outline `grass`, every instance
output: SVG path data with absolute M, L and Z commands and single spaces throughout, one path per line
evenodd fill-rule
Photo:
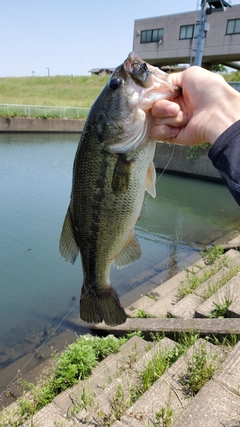
M 240 81 L 240 71 L 233 71 L 235 72 L 227 73 L 223 73 L 222 75 L 225 79 L 227 82 L 231 82 Z
M 181 377 L 180 382 L 184 387 L 185 391 L 188 395 L 195 396 L 208 380 L 212 378 L 213 374 L 216 372 L 217 366 L 216 359 L 212 356 L 208 355 L 205 344 L 196 350 L 194 352 L 191 358 L 188 362 L 187 367 L 187 372 Z
M 153 357 L 144 370 L 141 375 L 141 380 L 142 388 L 143 392 L 147 391 L 154 382 L 161 377 L 164 372 L 181 356 L 186 353 L 190 346 L 194 344 L 198 340 L 199 336 L 193 332 L 189 334 L 180 334 L 179 341 L 175 345 L 173 349 L 167 349 L 163 351 L 157 352 Z M 157 336 L 158 341 L 160 336 Z
M 167 405 L 161 407 L 159 411 L 155 414 L 156 421 L 154 424 L 155 427 L 168 427 L 172 424 L 173 418 L 173 411 L 170 405 L 169 404 L 165 404 Z
M 140 308 L 137 309 L 136 318 L 151 318 L 154 317 L 148 314 L 142 309 L 138 309 Z
M 201 254 L 204 261 L 206 265 L 211 265 L 224 254 L 224 250 L 221 246 L 217 245 L 216 245 L 211 248 L 209 248 L 205 251 L 202 251 Z
M 237 266 L 229 267 L 229 260 L 227 256 L 223 254 L 222 247 L 216 246 L 206 251 L 201 253 L 205 263 L 209 268 L 202 271 L 201 266 L 196 272 L 197 264 L 194 267 L 185 269 L 186 278 L 181 284 L 178 289 L 177 294 L 178 298 L 181 299 L 185 298 L 189 294 L 193 293 L 199 286 L 212 277 L 221 269 L 225 266 L 225 270 L 222 275 L 217 281 L 210 284 L 207 289 L 205 289 L 203 296 L 204 299 L 208 299 L 212 295 L 233 277 L 240 271 L 240 267 Z
M 203 297 L 205 301 L 207 299 L 215 293 L 224 285 L 235 276 L 240 272 L 240 267 L 238 266 L 233 266 L 226 269 L 226 271 L 222 274 L 221 278 L 218 279 L 216 283 L 209 284 L 208 288 L 204 290 Z
M 60 356 L 54 355 L 56 363 L 54 368 L 45 376 L 41 378 L 38 385 L 24 381 L 20 376 L 18 383 L 22 393 L 21 397 L 18 401 L 18 413 L 14 414 L 18 421 L 13 421 L 12 413 L 8 423 L 7 419 L 2 420 L 0 415 L 0 427 L 8 427 L 6 426 L 16 427 L 31 417 L 39 410 L 52 401 L 55 396 L 78 382 L 89 377 L 94 367 L 102 360 L 110 354 L 116 353 L 120 350 L 120 346 L 128 339 L 126 338 L 117 339 L 111 335 L 106 338 L 98 338 L 100 337 L 89 338 L 85 336 L 81 336 L 77 338 L 76 342 L 68 346 L 64 352 Z
M 56 106 L 62 106 L 88 108 L 90 107 L 108 80 L 110 76 L 76 76 L 72 77 L 68 76 L 37 77 L 33 76 L 32 77 L 12 78 L 0 78 L 0 104 L 16 104 L 33 105 Z
M 232 300 L 227 298 L 225 298 L 224 301 L 220 302 L 213 302 L 212 304 L 214 308 L 213 309 L 211 312 L 210 318 L 228 318 L 229 316 L 228 309 L 232 303 Z

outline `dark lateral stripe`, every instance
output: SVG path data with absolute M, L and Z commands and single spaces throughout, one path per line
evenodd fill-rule
M 101 160 L 98 165 L 99 175 L 95 183 L 95 185 L 98 189 L 97 195 L 92 200 L 92 207 L 91 205 L 92 210 L 91 225 L 89 237 L 90 249 L 89 254 L 89 275 L 91 283 L 96 283 L 97 279 L 97 275 L 95 263 L 95 260 L 98 249 L 98 246 L 100 243 L 97 238 L 100 226 L 101 217 L 102 213 L 101 212 L 101 208 L 103 201 L 105 197 L 105 186 L 107 171 L 107 165 L 108 167 L 107 158 L 108 157 L 107 152 L 105 155 L 101 153 Z

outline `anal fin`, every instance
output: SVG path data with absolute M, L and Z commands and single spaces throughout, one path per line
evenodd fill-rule
M 147 174 L 146 180 L 146 184 L 145 188 L 148 193 L 154 198 L 156 197 L 156 186 L 155 188 L 156 180 L 156 172 L 155 167 L 153 162 L 151 162 L 148 169 Z
M 121 251 L 117 256 L 115 259 L 114 263 L 117 268 L 122 268 L 140 259 L 142 255 L 142 253 L 140 245 L 134 233 L 133 233 L 131 237 Z

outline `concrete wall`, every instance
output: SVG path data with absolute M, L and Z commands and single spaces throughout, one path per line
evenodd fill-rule
M 0 133 L 5 132 L 45 132 L 78 133 L 82 132 L 86 120 L 64 119 L 45 119 L 39 118 L 5 117 L 0 117 Z
M 158 143 L 157 146 L 154 160 L 155 168 L 163 171 L 166 167 L 165 173 L 171 173 L 180 175 L 193 177 L 206 180 L 218 182 L 223 182 L 218 172 L 212 164 L 208 156 L 209 148 L 203 149 L 199 147 L 196 154 L 196 158 L 189 158 L 190 153 L 189 151 L 189 147 L 177 145 L 174 146 L 170 144 L 166 143 Z

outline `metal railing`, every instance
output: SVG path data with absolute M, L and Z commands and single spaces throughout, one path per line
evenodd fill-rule
M 59 118 L 63 119 L 72 118 L 77 119 L 86 118 L 89 112 L 89 108 L 68 107 L 52 106 L 27 105 L 16 104 L 0 104 L 0 116 L 4 115 L 9 116 L 35 117 L 50 118 Z

